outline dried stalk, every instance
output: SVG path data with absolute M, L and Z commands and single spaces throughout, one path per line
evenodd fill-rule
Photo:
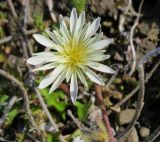
M 32 49 L 27 37 L 25 33 L 25 31 L 22 26 L 20 21 L 19 20 L 14 7 L 12 1 L 13 0 L 6 0 L 9 8 L 14 20 L 15 20 L 16 23 L 19 29 L 25 43 L 28 48 L 23 48 L 23 52 L 24 52 L 26 58 L 28 58 L 32 53 Z
M 78 128 L 82 130 L 83 129 L 85 129 L 85 126 L 76 118 L 75 117 L 72 113 L 72 111 L 71 110 L 67 110 L 68 117 L 69 115 L 70 117 L 74 122 L 77 126 Z
M 32 53 L 32 49 L 25 33 L 25 31 L 22 26 L 17 16 L 15 9 L 13 5 L 12 0 L 7 0 L 7 3 L 12 14 L 14 19 L 16 22 L 18 26 L 20 31 L 21 31 L 22 37 L 24 41 L 22 45 L 23 45 L 23 50 L 26 60 Z M 44 102 L 43 98 L 42 97 L 37 89 L 38 88 L 33 87 L 33 89 L 35 92 L 40 101 L 41 105 L 49 120 L 56 131 L 59 131 L 58 127 L 54 121 L 45 103 Z M 61 134 L 59 137 L 60 142 L 64 142 L 64 140 Z M 27 66 L 29 71 L 30 73 L 31 71 L 31 69 L 29 65 Z M 34 77 L 32 77 L 31 79 L 32 81 Z
M 40 131 L 38 128 L 38 127 L 35 122 L 30 109 L 29 100 L 27 92 L 24 87 L 22 83 L 20 82 L 14 77 L 8 73 L 3 70 L 0 69 L 0 75 L 6 78 L 12 82 L 18 87 L 19 87 L 19 88 L 21 91 L 23 96 L 22 96 L 24 100 L 24 106 L 26 111 L 29 118 L 29 120 L 32 126 L 36 131 L 37 129 L 37 132 L 41 132 Z
M 105 126 L 106 126 L 109 136 L 109 142 L 115 142 L 115 140 L 113 136 L 112 129 L 110 125 L 110 123 L 106 112 L 106 108 L 104 104 L 102 95 L 101 91 L 101 87 L 100 86 L 96 84 L 95 86 L 96 94 L 98 100 L 101 108 L 103 118 Z
M 17 99 L 17 96 L 13 96 L 10 100 L 6 107 L 6 108 L 3 112 L 3 114 L 0 120 L 0 129 L 7 118 L 8 114 L 8 113 L 12 108 L 15 103 Z
M 125 103 L 132 97 L 134 96 L 139 89 L 140 85 L 137 85 L 126 97 L 112 107 L 115 108 L 119 107 Z M 147 75 L 145 79 L 145 83 L 147 83 L 150 78 L 151 78 L 153 74 L 159 66 L 160 65 L 160 61 L 158 61 Z
M 131 77 L 134 72 L 136 68 L 136 53 L 135 48 L 133 42 L 133 40 L 134 32 L 139 22 L 141 12 L 142 8 L 142 7 L 144 0 L 141 0 L 140 6 L 139 7 L 138 14 L 133 26 L 132 27 L 130 33 L 130 45 L 132 53 L 132 60 L 131 69 L 129 73 L 129 74 Z
M 132 129 L 136 123 L 136 122 L 138 119 L 141 113 L 144 103 L 143 101 L 144 101 L 145 86 L 144 83 L 144 69 L 142 64 L 141 63 L 138 67 L 139 72 L 140 88 L 140 92 L 139 92 L 137 105 L 136 112 L 133 118 L 129 124 L 126 129 L 117 136 L 117 139 L 121 141 L 123 139 L 127 139 L 129 134 L 130 134 L 130 133 Z
M 143 107 L 144 101 L 143 103 L 144 98 L 145 88 L 144 82 L 145 84 L 144 77 L 144 71 L 143 64 L 150 58 L 158 55 L 159 53 L 160 55 L 160 47 L 156 48 L 156 49 L 151 51 L 148 53 L 143 57 L 142 58 L 139 62 L 138 65 L 139 76 L 140 84 L 140 89 L 138 99 L 137 105 L 136 112 L 133 118 L 128 126 L 124 131 L 119 134 L 118 133 L 117 139 L 119 140 L 123 140 L 127 139 L 127 138 L 139 117 Z

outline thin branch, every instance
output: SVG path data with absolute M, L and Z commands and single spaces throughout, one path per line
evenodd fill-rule
M 73 121 L 74 121 L 78 128 L 82 130 L 82 129 L 86 129 L 84 125 L 76 118 L 75 117 L 74 115 L 73 115 L 71 110 L 67 110 L 68 117 L 69 115 L 70 117 Z
M 14 77 L 8 73 L 3 70 L 0 69 L 0 75 L 6 78 L 15 84 L 16 84 L 17 88 L 18 86 L 21 91 L 23 96 L 22 96 L 24 100 L 24 105 L 28 116 L 31 124 L 34 129 L 38 131 L 36 132 L 40 132 L 37 125 L 36 124 L 33 117 L 30 109 L 29 100 L 27 92 L 24 87 L 22 83 L 20 82 Z
M 132 129 L 136 123 L 136 122 L 138 119 L 141 113 L 144 103 L 143 101 L 144 101 L 145 86 L 144 83 L 144 71 L 143 64 L 140 64 L 138 67 L 139 72 L 140 88 L 140 93 L 139 91 L 137 106 L 135 114 L 133 118 L 125 130 L 120 133 L 117 137 L 118 140 L 126 139 L 130 133 Z
M 140 89 L 138 99 L 137 105 L 136 112 L 133 118 L 130 123 L 124 131 L 122 131 L 119 135 L 118 133 L 117 139 L 122 140 L 127 138 L 139 117 L 143 107 L 144 104 L 143 100 L 144 101 L 145 86 L 144 83 L 145 83 L 144 78 L 144 71 L 143 64 L 147 62 L 146 61 L 150 58 L 158 55 L 159 53 L 160 55 L 160 47 L 157 48 L 151 51 L 141 58 L 141 59 L 138 64 L 139 77 L 140 83 Z
M 119 107 L 125 103 L 132 97 L 134 96 L 139 89 L 140 85 L 137 85 L 126 97 L 112 107 L 115 108 Z M 147 75 L 145 79 L 145 83 L 147 83 L 150 78 L 151 78 L 153 74 L 159 66 L 160 64 L 160 59 L 154 66 L 151 70 Z
M 124 7 L 118 7 L 123 11 L 124 11 L 125 14 L 128 15 L 136 16 L 140 14 L 138 13 L 134 10 L 132 3 L 132 0 L 128 0 L 128 5 L 127 6 L 123 8 Z
M 47 2 L 46 0 L 47 4 L 50 14 L 51 17 L 53 22 L 57 22 L 57 19 L 53 11 L 53 0 L 47 0 Z
M 130 45 L 132 53 L 132 60 L 131 69 L 129 73 L 129 74 L 131 77 L 134 72 L 136 68 L 136 53 L 135 48 L 133 42 L 133 38 L 135 30 L 139 22 L 141 12 L 142 8 L 142 7 L 144 0 L 141 0 L 140 6 L 139 7 L 138 14 L 133 26 L 132 26 L 130 34 Z
M 112 83 L 114 79 L 115 79 L 118 74 L 118 70 L 114 73 L 116 74 L 113 74 L 111 78 L 109 80 L 105 86 L 105 87 L 109 87 Z
M 17 99 L 17 96 L 13 96 L 10 100 L 6 107 L 6 108 L 3 112 L 3 114 L 0 120 L 0 128 L 1 128 L 6 119 L 8 115 L 8 112 L 11 110 Z
M 115 140 L 113 136 L 112 129 L 110 125 L 110 123 L 106 112 L 106 108 L 104 104 L 102 95 L 101 91 L 101 87 L 100 86 L 96 84 L 95 86 L 96 94 L 98 100 L 101 108 L 103 118 L 105 126 L 106 126 L 109 136 L 109 141 L 111 142 L 115 142 Z
M 25 0 L 24 3 L 24 10 L 23 23 L 23 27 L 25 28 L 28 22 L 28 18 L 29 8 L 29 0 Z
M 17 24 L 17 26 L 18 26 L 24 40 L 26 45 L 28 48 L 23 48 L 24 53 L 26 56 L 27 59 L 32 53 L 32 49 L 30 43 L 29 44 L 28 39 L 25 33 L 25 31 L 22 26 L 20 21 L 19 20 L 14 7 L 12 0 L 6 0 L 11 13 L 14 19 Z
M 59 128 L 58 127 L 54 121 L 45 103 L 41 95 L 42 94 L 40 94 L 38 89 L 34 87 L 34 91 L 35 91 L 38 98 L 40 102 L 40 104 L 47 116 L 55 131 L 58 132 L 59 132 Z M 62 135 L 61 136 L 60 134 L 59 139 L 61 142 L 65 142 Z
M 5 37 L 0 39 L 0 45 L 5 44 L 13 40 L 13 41 L 16 40 L 20 39 L 21 38 L 17 35 L 15 36 L 9 35 L 11 36 L 7 36 Z M 30 29 L 32 30 L 25 31 L 26 36 L 27 35 L 31 35 L 37 32 L 39 30 L 35 29 Z
M 7 0 L 8 5 L 13 16 L 13 17 L 17 24 L 24 40 L 24 42 L 22 42 L 23 47 L 23 51 L 26 59 L 28 59 L 28 58 L 32 53 L 31 47 L 26 35 L 24 30 L 17 16 L 15 9 L 13 5 L 12 0 Z M 52 118 L 52 117 L 42 97 L 37 88 L 33 87 L 33 89 L 37 96 L 43 109 L 52 125 L 54 127 L 55 131 L 59 131 L 59 130 L 56 124 Z M 62 142 L 64 142 L 64 140 L 61 134 L 59 137 L 60 142 L 61 141 Z M 31 69 L 29 65 L 27 66 L 29 71 L 30 73 L 31 71 Z M 34 79 L 34 75 L 31 79 L 32 80 Z M 27 50 L 27 46 L 28 48 L 30 50 Z M 29 55 L 28 53 L 29 51 Z

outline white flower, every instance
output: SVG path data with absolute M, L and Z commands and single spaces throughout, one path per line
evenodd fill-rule
M 47 35 L 48 33 L 49 38 L 43 35 L 39 34 L 34 34 L 33 37 L 42 45 L 50 48 L 54 50 L 51 52 L 41 52 L 33 54 L 33 57 L 29 58 L 27 62 L 32 65 L 42 65 L 39 67 L 33 70 L 36 71 L 52 69 L 54 70 L 42 80 L 39 85 L 39 88 L 42 89 L 50 85 L 51 87 L 49 93 L 52 93 L 65 79 L 68 83 L 70 80 L 70 92 L 72 103 L 76 101 L 78 90 L 78 86 L 77 82 L 78 78 L 87 87 L 87 83 L 85 77 L 86 76 L 92 81 L 100 85 L 105 85 L 101 78 L 97 77 L 99 76 L 90 69 L 93 69 L 101 72 L 113 74 L 115 72 L 111 68 L 98 62 L 109 58 L 111 56 L 104 54 L 106 46 L 113 42 L 113 39 L 107 39 L 101 40 L 103 33 L 96 33 L 100 25 L 100 18 L 95 19 L 92 24 L 88 23 L 87 25 L 85 22 L 85 12 L 83 12 L 78 16 L 75 8 L 73 8 L 70 18 L 70 28 L 69 31 L 66 25 L 62 16 L 60 16 L 60 32 L 54 31 L 53 32 L 46 30 Z

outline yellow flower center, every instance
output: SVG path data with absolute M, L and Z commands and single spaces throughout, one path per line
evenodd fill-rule
M 72 68 L 72 69 L 76 69 L 76 68 L 80 66 L 78 65 L 84 65 L 86 61 L 87 55 L 87 49 L 84 43 L 73 41 L 72 41 L 68 43 L 64 46 L 65 50 L 63 54 L 64 57 L 66 57 L 66 64 Z

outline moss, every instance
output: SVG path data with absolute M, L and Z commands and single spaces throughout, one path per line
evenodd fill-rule
M 71 0 L 71 2 L 74 8 L 75 7 L 76 8 L 78 13 L 80 13 L 85 10 L 86 2 L 86 0 Z
M 43 31 L 45 28 L 45 23 L 43 21 L 43 16 L 41 15 L 35 15 L 34 18 L 34 24 L 38 30 L 39 29 L 41 31 Z

